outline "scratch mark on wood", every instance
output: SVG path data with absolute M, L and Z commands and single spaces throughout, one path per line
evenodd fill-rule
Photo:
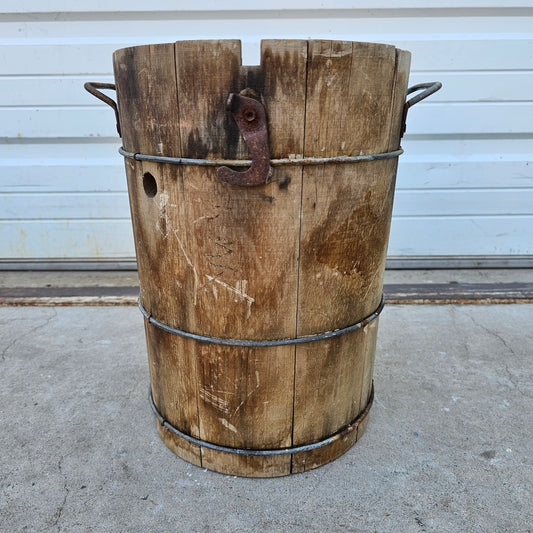
M 156 223 L 156 228 L 160 233 L 165 240 L 168 236 L 168 234 L 171 229 L 170 219 L 166 213 L 166 208 L 169 198 L 168 193 L 162 192 L 159 196 L 159 217 Z
M 199 282 L 197 270 L 186 252 L 182 242 L 178 235 L 178 230 L 174 230 L 174 234 L 178 242 L 180 248 L 185 258 L 188 265 L 193 271 L 194 288 L 193 293 L 193 303 L 196 307 L 197 303 L 197 295 Z
M 233 415 L 235 416 L 242 406 L 244 405 L 245 401 L 246 400 L 242 400 L 239 405 L 238 405 L 234 411 Z
M 256 381 L 256 385 L 252 390 L 248 392 L 244 400 L 242 400 L 238 406 L 234 409 L 233 416 L 235 416 L 240 409 L 249 398 L 260 388 L 260 383 L 259 372 L 257 369 L 255 372 Z
M 229 414 L 228 401 L 218 396 L 209 390 L 201 386 L 199 393 L 201 399 L 214 407 L 218 410 L 223 412 L 225 414 Z
M 370 291 L 374 288 L 373 286 L 376 279 L 380 273 L 380 271 L 377 267 L 373 265 L 374 271 L 372 277 L 369 281 L 367 285 L 367 288 L 362 298 L 362 300 L 366 301 L 366 299 Z
M 193 224 L 197 224 L 199 222 L 203 220 L 207 220 L 209 221 L 218 218 L 218 215 L 214 216 L 206 215 L 199 217 L 193 221 Z
M 235 426 L 230 423 L 225 419 L 223 418 L 219 418 L 219 420 L 222 424 L 225 427 L 231 431 L 235 433 L 239 433 L 238 432 Z
M 255 300 L 254 298 L 247 294 L 246 295 L 247 280 L 238 280 L 235 287 L 232 286 L 212 276 L 206 274 L 207 279 L 212 282 L 218 284 L 234 294 L 239 298 L 234 300 L 235 302 L 242 301 L 240 302 L 246 301 L 247 305 L 247 318 L 249 318 L 251 314 L 251 307 Z

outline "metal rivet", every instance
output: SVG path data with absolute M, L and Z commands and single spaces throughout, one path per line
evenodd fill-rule
M 247 122 L 251 122 L 255 120 L 256 116 L 255 112 L 252 110 L 246 110 L 244 113 L 244 118 Z

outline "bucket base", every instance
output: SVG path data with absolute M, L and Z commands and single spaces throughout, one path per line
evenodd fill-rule
M 366 406 L 356 419 L 334 435 L 316 443 L 283 449 L 265 450 L 255 450 L 231 448 L 203 441 L 188 435 L 176 429 L 161 417 L 150 397 L 151 404 L 156 416 L 156 422 L 159 435 L 168 448 L 181 458 L 197 466 L 225 474 L 246 477 L 278 477 L 307 471 L 318 467 L 332 461 L 347 451 L 361 436 L 365 431 L 368 420 L 368 416 L 375 392 L 372 385 L 370 397 Z

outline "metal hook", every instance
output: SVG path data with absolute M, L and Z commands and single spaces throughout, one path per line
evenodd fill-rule
M 218 168 L 217 176 L 220 181 L 233 185 L 246 186 L 252 186 L 265 184 L 269 182 L 272 174 L 272 169 L 270 165 L 270 157 L 268 143 L 268 135 L 265 111 L 261 103 L 254 99 L 230 92 L 227 102 L 227 108 L 231 111 L 249 150 L 252 162 L 250 168 L 243 172 L 235 171 L 225 166 Z

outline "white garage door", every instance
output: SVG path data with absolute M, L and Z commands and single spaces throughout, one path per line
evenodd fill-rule
M 530 163 L 533 144 L 533 12 L 530 1 L 416 0 L 337 1 L 326 3 L 317 0 L 252 3 L 239 0 L 224 3 L 206 0 L 162 1 L 148 7 L 146 1 L 49 0 L 4 0 L 0 24 L 0 260 L 126 259 L 134 256 L 124 173 L 112 111 L 83 90 L 84 81 L 112 81 L 112 51 L 125 46 L 197 38 L 241 38 L 244 64 L 258 63 L 260 38 L 318 38 L 384 42 L 412 51 L 411 84 L 436 80 L 443 81 L 443 90 L 411 110 L 400 163 L 389 255 L 405 259 L 417 257 L 521 257 L 533 255 L 533 167 Z

